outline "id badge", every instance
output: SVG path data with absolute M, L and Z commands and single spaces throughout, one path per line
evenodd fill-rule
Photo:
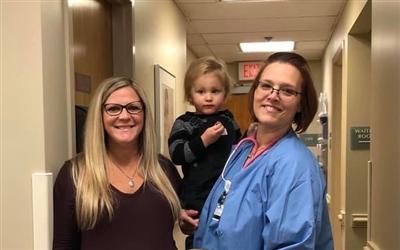
M 224 203 L 228 192 L 224 191 L 218 200 L 218 202 L 212 218 L 215 221 L 219 221 L 223 212 L 224 208 Z
M 214 212 L 212 219 L 215 221 L 219 221 L 221 217 L 224 207 L 224 205 L 222 204 L 217 204 L 217 206 Z

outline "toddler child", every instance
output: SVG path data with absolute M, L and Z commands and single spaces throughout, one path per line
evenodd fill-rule
M 184 177 L 179 195 L 183 209 L 194 210 L 200 212 L 207 197 L 216 180 L 220 175 L 231 150 L 233 145 L 236 144 L 241 136 L 240 129 L 233 117 L 232 113 L 224 108 L 225 101 L 230 92 L 231 86 L 231 81 L 224 62 L 213 57 L 203 57 L 193 62 L 189 67 L 185 75 L 184 84 L 185 99 L 191 103 L 195 108 L 195 112 L 187 112 L 176 119 L 173 125 L 168 141 L 170 155 L 173 162 L 178 165 L 181 165 Z M 190 249 L 192 238 L 190 235 L 186 240 L 186 249 Z

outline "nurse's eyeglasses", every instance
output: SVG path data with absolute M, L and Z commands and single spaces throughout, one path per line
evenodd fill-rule
M 278 88 L 274 88 L 272 84 L 266 82 L 262 82 L 260 81 L 258 85 L 258 86 L 261 90 L 266 91 L 269 95 L 273 94 L 274 91 L 276 91 L 278 96 L 283 99 L 286 100 L 290 100 L 298 95 L 303 94 L 289 87 Z
M 136 102 L 132 102 L 125 105 L 118 104 L 112 103 L 108 103 L 103 105 L 103 108 L 106 113 L 111 116 L 116 116 L 121 114 L 124 108 L 130 114 L 135 114 L 139 113 L 143 111 L 143 106 L 141 102 L 139 101 L 134 101 Z

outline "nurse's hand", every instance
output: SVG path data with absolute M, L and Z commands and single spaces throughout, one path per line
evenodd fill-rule
M 194 210 L 188 210 L 182 209 L 180 213 L 179 220 L 179 225 L 182 232 L 183 233 L 189 235 L 191 234 L 197 229 L 198 225 L 198 211 Z

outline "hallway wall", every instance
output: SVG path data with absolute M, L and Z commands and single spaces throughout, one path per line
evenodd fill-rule
M 33 234 L 34 222 L 32 203 L 32 173 L 55 173 L 71 152 L 72 142 L 70 113 L 68 96 L 67 71 L 64 27 L 63 4 L 61 0 L 52 1 L 26 1 L 22 3 L 18 1 L 1 1 L 1 92 L 1 181 L 1 203 L 1 235 L 0 249 L 34 249 L 34 245 L 45 247 L 50 243 L 33 241 L 42 235 L 48 240 L 51 232 L 44 231 Z M 41 213 L 50 220 L 40 222 L 45 230 L 50 226 L 52 214 L 52 208 L 47 206 Z
M 366 226 L 362 227 L 353 226 L 353 215 L 356 216 L 367 214 L 367 189 L 368 185 L 367 166 L 370 159 L 370 149 L 360 150 L 352 149 L 350 130 L 355 127 L 370 127 L 370 91 L 371 87 L 370 72 L 370 39 L 365 39 L 359 36 L 347 35 L 345 43 L 345 47 L 343 55 L 343 68 L 346 68 L 342 83 L 342 122 L 341 126 L 342 130 L 341 140 L 342 144 L 341 149 L 342 162 L 341 163 L 345 185 L 345 191 L 340 194 L 345 198 L 342 204 L 345 213 L 344 217 L 345 227 L 345 249 L 360 249 L 365 246 L 367 234 L 367 230 Z
M 163 1 L 149 0 L 147 1 L 136 1 L 134 6 L 135 12 L 134 16 L 135 20 L 134 35 L 135 39 L 134 43 L 136 52 L 134 65 L 135 79 L 144 89 L 150 101 L 153 104 L 152 109 L 154 115 L 155 105 L 154 65 L 158 64 L 171 73 L 176 77 L 175 95 L 176 117 L 183 113 L 189 108 L 184 101 L 183 82 L 188 60 L 193 60 L 194 56 L 191 53 L 187 60 L 186 34 L 186 23 L 184 17 L 178 9 L 173 1 Z M 178 249 L 184 249 L 184 237 L 177 226 L 174 231 L 174 234 Z
M 312 61 L 308 61 L 311 71 L 311 75 L 313 80 L 317 95 L 318 98 L 320 93 L 321 92 L 323 87 L 322 76 L 322 65 L 321 61 L 314 60 Z M 310 124 L 307 130 L 304 134 L 322 134 L 322 126 L 318 121 L 318 114 L 319 110 L 317 110 L 317 112 L 314 118 Z M 321 155 L 321 153 L 319 149 L 315 146 L 309 146 L 308 148 L 313 152 L 315 156 Z
M 328 103 L 331 103 L 332 75 L 333 59 L 338 49 L 342 47 L 344 38 L 349 32 L 351 28 L 360 14 L 363 8 L 367 2 L 367 0 L 356 0 L 358 1 L 350 0 L 347 4 L 343 12 L 339 22 L 335 30 L 325 51 L 323 58 L 323 84 L 324 82 L 323 91 L 328 94 Z M 328 107 L 330 113 L 332 112 L 331 107 Z
M 186 64 L 186 70 L 190 65 L 191 63 L 197 59 L 196 55 L 188 48 L 187 47 Z M 189 103 L 190 102 L 185 102 L 186 111 L 194 112 L 195 110 L 194 106 Z M 182 91 L 183 98 L 184 100 L 184 91 Z M 183 77 L 184 79 L 184 76 Z M 183 85 L 183 82 L 182 83 Z
M 372 170 L 372 192 L 370 212 L 370 228 L 369 249 L 379 250 L 380 249 L 385 250 L 400 249 L 400 218 L 399 214 L 400 208 L 400 136 L 398 132 L 400 125 L 400 44 L 400 1 L 373 0 L 372 3 L 372 79 L 371 118 L 372 140 L 371 148 Z
M 343 228 L 339 231 L 336 231 L 335 239 L 342 239 L 335 242 L 335 249 L 341 250 L 354 249 L 361 249 L 365 244 L 366 236 L 366 232 L 365 228 L 352 228 L 352 214 L 365 214 L 367 205 L 365 199 L 365 192 L 361 193 L 357 199 L 353 200 L 357 195 L 357 191 L 361 188 L 367 189 L 365 171 L 357 174 L 358 169 L 366 169 L 367 165 L 367 159 L 364 164 L 360 164 L 356 157 L 351 157 L 356 155 L 361 152 L 350 152 L 350 126 L 369 126 L 368 119 L 365 117 L 368 112 L 368 106 L 364 111 L 352 106 L 359 104 L 351 101 L 353 97 L 364 101 L 358 94 L 363 95 L 359 87 L 361 86 L 360 81 L 349 74 L 350 69 L 346 68 L 351 64 L 347 55 L 343 55 L 343 73 L 342 77 L 343 85 L 340 95 L 342 101 L 341 110 L 333 110 L 332 106 L 333 86 L 332 87 L 334 77 L 333 72 L 335 57 L 340 50 L 346 51 L 348 43 L 347 38 L 349 33 L 363 9 L 367 5 L 367 0 L 350 0 L 347 3 L 324 54 L 323 63 L 323 91 L 327 94 L 328 100 L 328 120 L 329 134 L 332 134 L 332 112 L 338 113 L 341 118 L 341 133 L 336 136 L 341 136 L 340 169 L 340 181 L 328 175 L 328 194 L 332 195 L 335 190 L 342 190 L 340 195 L 331 196 L 332 206 L 330 204 L 330 218 L 335 228 Z M 333 168 L 340 167 L 331 163 L 335 162 L 329 158 L 328 163 L 328 172 L 333 174 Z M 359 91 L 351 91 L 350 86 L 356 86 Z M 349 111 L 350 106 L 356 109 L 354 114 Z M 344 217 L 340 223 L 338 217 L 339 213 Z M 331 144 L 329 141 L 329 145 L 330 158 L 332 151 Z M 369 75 L 369 69 L 365 69 L 364 75 Z M 357 117 L 361 116 L 363 119 L 354 120 L 355 115 Z M 343 223 L 341 227 L 337 225 Z M 336 187 L 340 184 L 340 188 Z
M 371 1 L 348 1 L 346 8 L 324 55 L 324 91 L 328 93 L 329 103 L 331 103 L 332 75 L 332 62 L 336 53 L 342 46 L 344 40 L 366 4 L 371 4 L 372 15 L 371 30 L 371 71 L 367 67 L 361 72 L 371 79 L 371 87 L 360 85 L 356 91 L 361 95 L 365 92 L 369 92 L 370 96 L 365 104 L 359 106 L 367 108 L 370 104 L 371 143 L 369 156 L 372 161 L 370 180 L 370 197 L 367 206 L 369 210 L 367 240 L 364 249 L 375 250 L 394 250 L 400 248 L 400 219 L 399 215 L 400 207 L 400 186 L 399 182 L 400 176 L 400 150 L 400 135 L 396 132 L 400 125 L 400 102 L 398 97 L 400 93 L 400 14 L 400 1 L 373 0 Z M 343 79 L 346 79 L 348 72 L 352 69 L 343 64 Z M 343 103 L 350 106 L 346 108 L 357 109 L 354 103 Z M 329 113 L 338 112 L 329 105 Z M 336 214 L 331 214 L 331 219 L 336 220 Z M 349 135 L 343 132 L 344 138 Z M 361 249 L 355 248 L 349 247 L 345 249 Z M 342 147 L 349 147 L 346 143 Z M 350 37 L 354 42 L 359 42 Z M 367 190 L 362 190 L 363 195 Z M 347 241 L 352 239 L 344 239 Z
M 154 91 L 154 64 L 158 64 L 171 73 L 176 77 L 175 99 L 176 111 L 176 115 L 183 113 L 186 109 L 183 96 L 183 80 L 186 67 L 186 32 L 185 19 L 173 1 L 158 1 L 152 0 L 150 1 L 136 1 L 134 6 L 135 10 L 135 52 L 135 79 L 144 89 L 149 98 L 150 104 L 155 102 Z

